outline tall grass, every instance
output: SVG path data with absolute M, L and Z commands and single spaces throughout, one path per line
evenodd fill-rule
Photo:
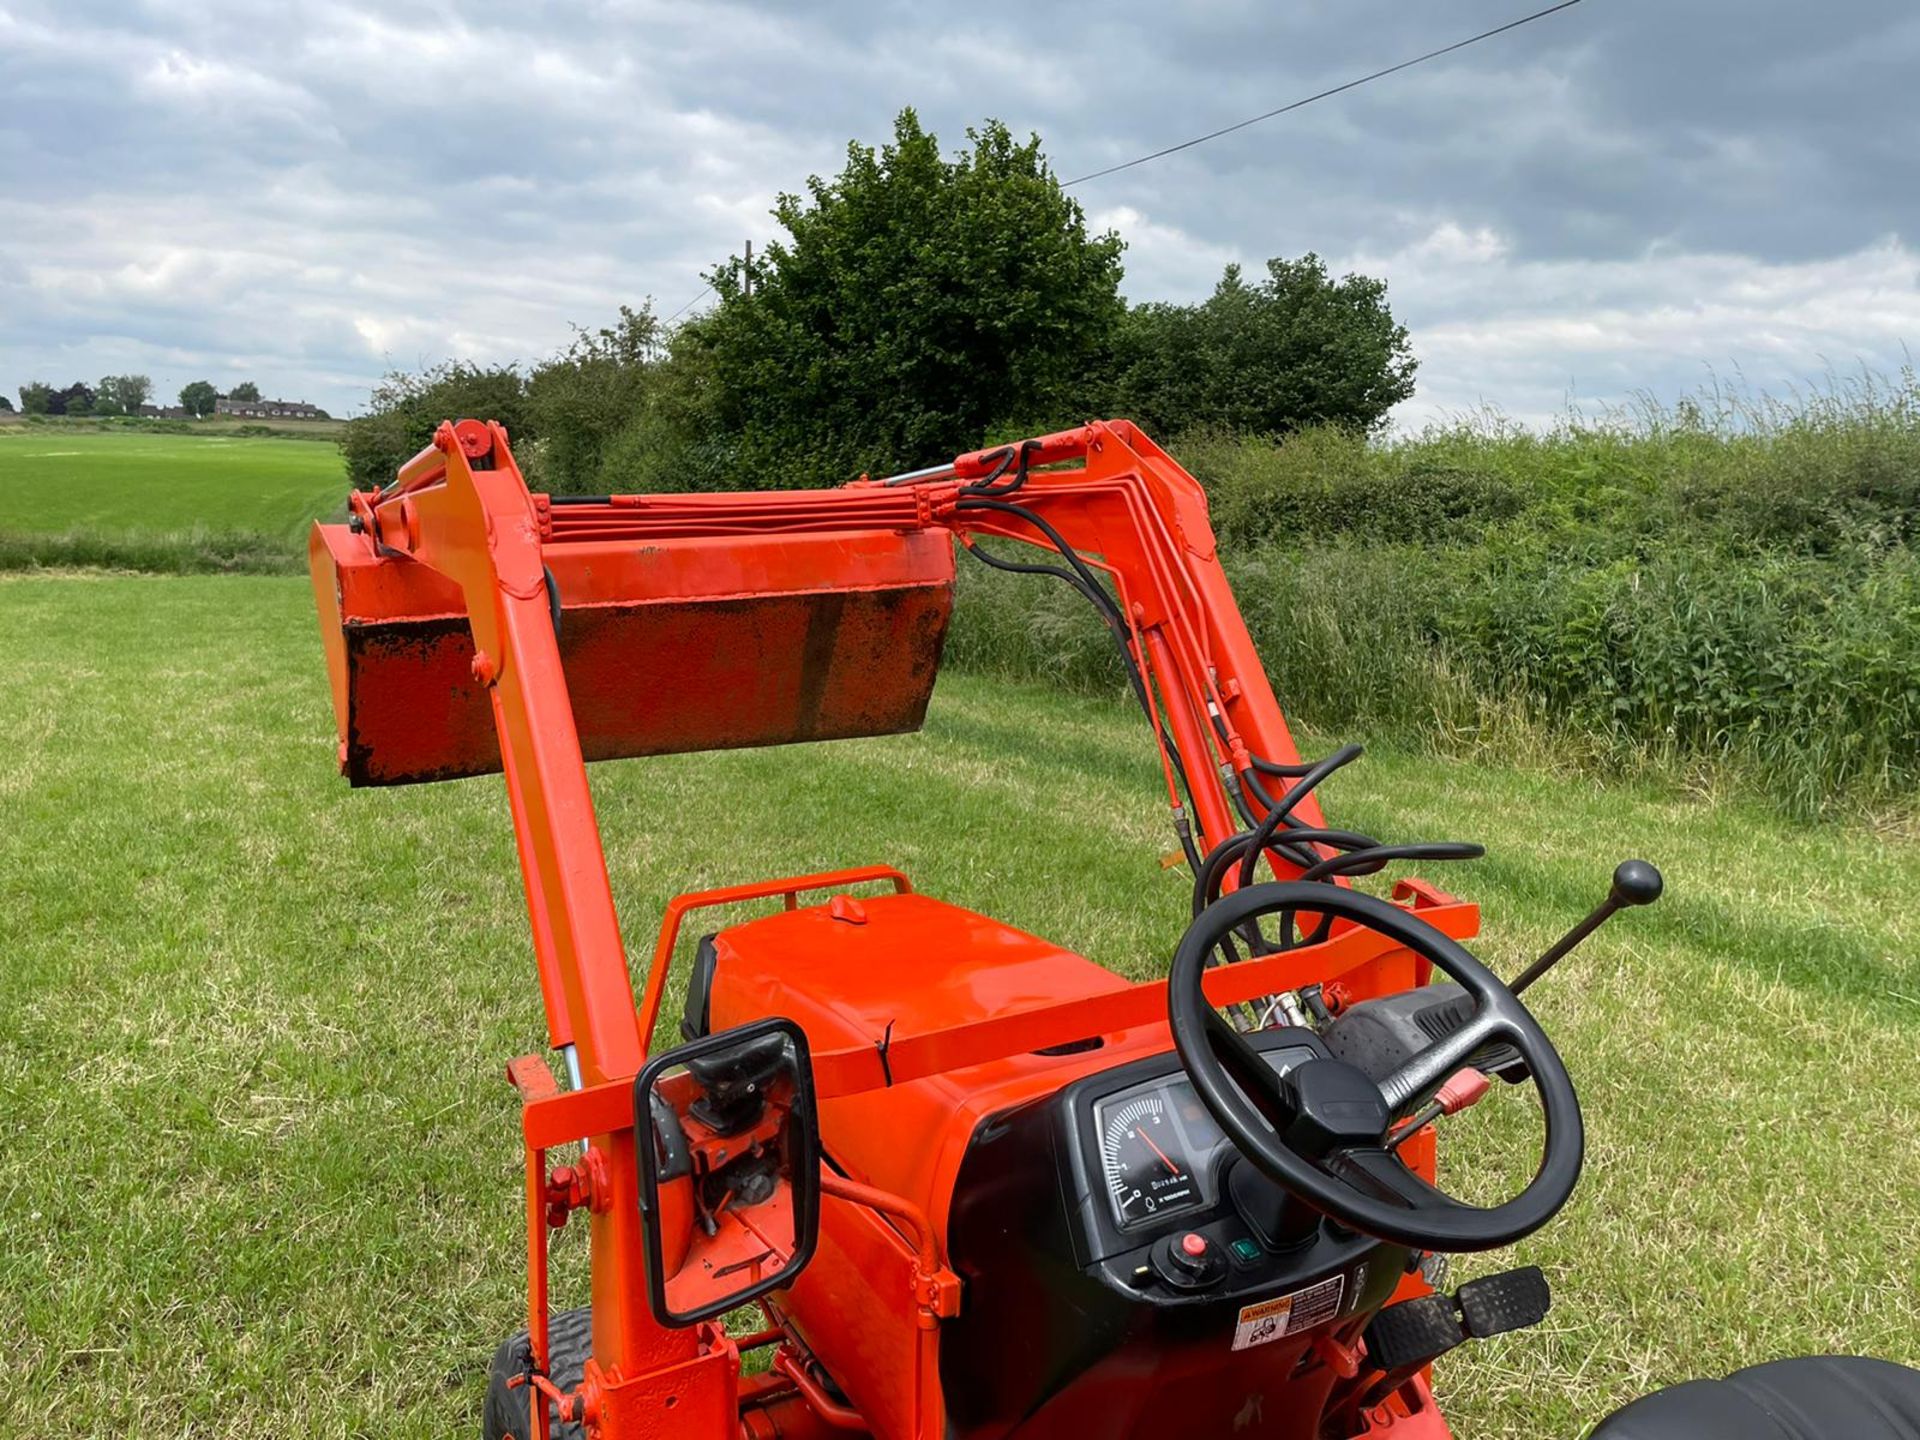
M 1720 389 L 1666 410 L 1650 404 L 1533 433 L 1485 415 L 1384 442 L 1324 430 L 1272 441 L 1194 434 L 1172 448 L 1208 488 L 1224 557 L 1250 628 L 1284 703 L 1310 725 L 1421 744 L 1554 752 L 1568 759 L 1735 780 L 1800 816 L 1908 801 L 1920 784 L 1920 389 L 1910 373 L 1891 384 L 1869 378 L 1783 401 Z M 958 664 L 1097 690 L 1119 687 L 1109 643 L 1072 592 L 1000 576 L 968 575 L 950 655 Z
M 282 574 L 305 573 L 304 544 L 285 534 L 191 528 L 167 531 L 136 531 L 78 527 L 59 532 L 44 533 L 0 530 L 0 571 L 94 569 L 169 574 Z

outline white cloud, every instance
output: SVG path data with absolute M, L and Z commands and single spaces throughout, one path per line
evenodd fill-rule
M 98 0 L 0 0 L 0 384 L 146 369 L 167 395 L 191 378 L 254 379 L 343 410 L 359 402 L 386 363 L 529 360 L 648 294 L 669 314 L 700 290 L 700 271 L 770 234 L 773 196 L 838 167 L 847 140 L 882 141 L 899 106 L 914 103 L 949 145 L 989 114 L 1041 132 L 1061 174 L 1090 172 L 1476 29 L 1489 0 L 1434 7 L 1384 0 L 1169 8 L 1142 0 L 980 0 L 968 9 L 614 0 L 530 8 L 500 0 L 312 0 L 297 9 L 221 0 L 185 5 Z M 1126 291 L 1133 299 L 1199 299 L 1227 265 L 1316 250 L 1334 266 L 1383 275 L 1424 364 L 1405 424 L 1487 401 L 1530 419 L 1648 389 L 1672 396 L 1716 368 L 1779 387 L 1855 361 L 1897 366 L 1918 323 L 1915 255 L 1899 237 L 1920 236 L 1920 197 L 1892 182 L 1920 139 L 1920 115 L 1898 101 L 1920 45 L 1909 0 L 1855 0 L 1845 13 L 1714 0 L 1679 8 L 1625 0 L 1577 10 L 1443 61 L 1076 190 L 1094 223 L 1128 239 Z
M 1586 407 L 1625 404 L 1644 391 L 1671 397 L 1718 375 L 1737 373 L 1758 389 L 1781 390 L 1860 365 L 1887 372 L 1904 364 L 1908 340 L 1920 332 L 1920 254 L 1894 237 L 1848 254 L 1811 262 L 1767 262 L 1750 256 L 1653 250 L 1637 258 L 1613 261 L 1518 259 L 1498 236 L 1467 237 L 1455 227 L 1442 227 L 1424 241 L 1391 254 L 1351 256 L 1350 268 L 1387 278 L 1396 313 L 1409 323 L 1422 364 L 1419 393 L 1395 417 L 1404 426 L 1491 404 L 1526 422 L 1548 421 L 1573 402 Z

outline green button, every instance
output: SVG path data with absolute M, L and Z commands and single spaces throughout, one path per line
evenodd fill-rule
M 1258 1260 L 1261 1253 L 1259 1246 L 1251 1238 L 1239 1238 L 1230 1242 L 1230 1247 L 1235 1257 L 1243 1263 L 1250 1264 Z

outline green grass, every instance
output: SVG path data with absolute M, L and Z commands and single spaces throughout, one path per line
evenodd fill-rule
M 0 538 L 88 537 L 135 540 L 149 545 L 175 536 L 260 536 L 293 553 L 298 533 L 314 518 L 339 512 L 347 489 L 340 453 L 330 444 L 292 439 L 69 429 L 54 425 L 21 424 L 0 428 Z
M 518 1129 L 501 1066 L 543 1039 L 506 808 L 497 779 L 353 794 L 333 775 L 331 723 L 307 587 L 293 579 L 88 576 L 0 576 L 0 734 L 0 955 L 9 1003 L 0 1010 L 0 1433 L 227 1436 L 475 1435 L 486 1355 L 520 1320 Z M 1487 907 L 1483 954 L 1508 974 L 1594 899 L 1618 858 L 1644 852 L 1667 869 L 1669 899 L 1606 930 L 1530 996 L 1584 1092 L 1592 1146 L 1583 1190 L 1553 1227 L 1490 1263 L 1541 1263 L 1557 1289 L 1547 1324 L 1443 1361 L 1440 1381 L 1461 1440 L 1571 1435 L 1646 1387 L 1791 1351 L 1866 1350 L 1920 1362 L 1920 1304 L 1908 1242 L 1920 1227 L 1919 845 L 1855 829 L 1795 826 L 1753 808 L 1406 753 L 1374 753 L 1327 784 L 1330 815 L 1387 838 L 1479 838 L 1491 856 L 1443 877 Z M 1156 862 L 1168 843 L 1138 719 L 1104 702 L 954 677 L 918 737 L 602 765 L 594 786 L 631 952 L 641 955 L 664 900 L 678 889 L 880 859 L 902 864 L 927 891 L 1049 936 L 1134 977 L 1159 973 L 1181 928 L 1185 889 Z M 1451 1127 L 1451 1182 L 1483 1192 L 1524 1169 L 1534 1107 L 1505 1090 Z M 577 1287 L 578 1235 L 561 1239 Z

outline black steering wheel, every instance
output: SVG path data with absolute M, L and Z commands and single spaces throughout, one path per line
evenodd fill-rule
M 1283 882 L 1247 886 L 1208 906 L 1186 931 L 1173 961 L 1168 990 L 1171 1030 L 1177 1051 L 1203 1103 L 1246 1158 L 1276 1183 L 1331 1219 L 1363 1234 L 1415 1248 L 1451 1252 L 1486 1250 L 1510 1244 L 1540 1228 L 1566 1203 L 1578 1181 L 1585 1138 L 1576 1093 L 1561 1059 L 1539 1024 L 1509 988 L 1461 945 L 1409 910 L 1364 893 L 1322 883 Z M 1215 1010 L 1202 989 L 1207 959 L 1224 936 L 1261 916 L 1285 909 L 1344 918 L 1389 938 L 1432 964 L 1462 987 L 1474 1004 L 1469 1020 L 1377 1082 L 1345 1061 L 1315 1058 L 1281 1075 Z M 1386 1139 L 1395 1120 L 1412 1112 L 1475 1052 L 1499 1037 L 1511 1041 L 1527 1062 L 1544 1108 L 1546 1143 L 1539 1169 L 1521 1194 L 1491 1208 L 1466 1205 L 1425 1182 L 1401 1161 Z

